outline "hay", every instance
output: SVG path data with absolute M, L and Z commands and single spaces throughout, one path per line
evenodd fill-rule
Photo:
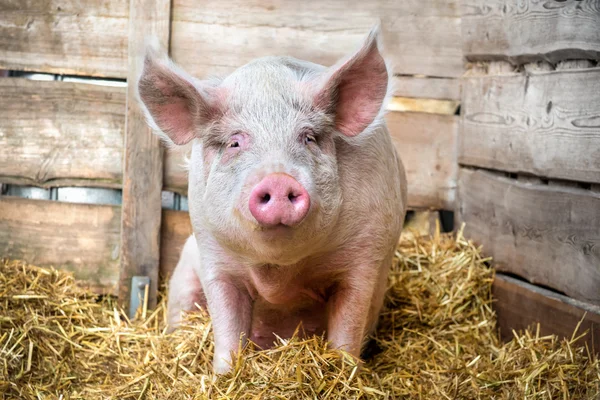
M 375 340 L 379 350 L 360 371 L 348 356 L 328 348 L 320 338 L 281 340 L 280 346 L 268 351 L 256 351 L 248 347 L 236 360 L 233 373 L 217 378 L 212 375 L 210 364 L 213 348 L 210 319 L 202 312 L 188 315 L 186 326 L 170 335 L 164 334 L 165 302 L 161 301 L 155 311 L 130 322 L 110 298 L 99 299 L 77 286 L 72 277 L 62 272 L 42 269 L 15 261 L 3 261 L 0 265 L 0 389 L 7 398 L 38 399 L 46 398 L 85 399 L 107 398 L 132 399 L 152 398 L 171 399 L 209 398 L 278 399 L 316 398 L 477 399 L 591 399 L 599 392 L 600 365 L 585 349 L 574 346 L 574 341 L 560 341 L 551 336 L 541 337 L 531 330 L 517 335 L 510 343 L 501 344 L 498 339 L 491 304 L 492 270 L 487 267 L 478 250 L 459 234 L 457 239 L 444 235 L 431 238 L 406 237 L 400 245 L 391 275 L 387 303 Z

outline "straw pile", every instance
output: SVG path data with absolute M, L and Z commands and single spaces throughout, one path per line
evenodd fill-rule
M 575 347 L 573 341 L 560 341 L 553 337 L 541 337 L 531 330 L 517 335 L 510 343 L 501 344 L 498 339 L 491 304 L 491 285 L 493 274 L 476 248 L 459 234 L 455 237 L 437 235 L 433 238 L 406 237 L 400 244 L 390 278 L 390 290 L 375 341 L 379 350 L 359 371 L 349 357 L 328 348 L 320 338 L 283 341 L 270 351 L 256 351 L 248 347 L 236 361 L 233 373 L 220 377 L 212 376 L 210 362 L 213 349 L 210 319 L 202 312 L 189 315 L 186 326 L 170 335 L 164 334 L 165 301 L 156 310 L 129 322 L 111 299 L 99 299 L 78 287 L 70 275 L 11 261 L 0 262 L 0 391 L 8 398 L 39 399 L 51 398 L 182 399 L 225 399 L 376 398 L 413 399 L 591 399 L 599 393 L 600 365 L 585 349 Z

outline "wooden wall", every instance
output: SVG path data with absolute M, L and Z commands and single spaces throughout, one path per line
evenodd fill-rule
M 148 8 L 142 0 L 118 1 L 26 0 L 22 1 L 0 1 L 0 69 L 119 79 L 131 78 L 132 69 L 128 67 L 140 55 L 133 49 L 141 43 L 141 28 L 159 31 L 174 60 L 197 77 L 226 74 L 254 58 L 269 55 L 289 55 L 328 65 L 357 48 L 371 27 L 380 19 L 386 53 L 393 65 L 394 96 L 387 119 L 393 139 L 407 167 L 410 207 L 417 209 L 453 209 L 456 195 L 457 169 L 456 154 L 459 117 L 454 114 L 460 99 L 459 78 L 463 71 L 459 0 L 396 1 L 388 0 L 369 2 L 334 0 L 319 3 L 318 11 L 302 3 L 282 0 L 199 2 L 175 0 Z M 138 199 L 149 195 L 156 206 L 156 185 L 142 185 L 142 181 L 163 182 L 163 189 L 186 195 L 187 175 L 181 166 L 184 155 L 173 151 L 164 153 L 164 177 L 145 174 L 136 177 L 129 166 L 141 152 L 127 152 L 125 140 L 148 144 L 134 102 L 128 104 L 128 88 L 61 81 L 33 81 L 13 77 L 0 80 L 0 183 L 51 188 L 72 186 L 123 189 L 123 206 L 82 205 L 4 197 L 0 206 L 0 256 L 19 257 L 38 264 L 61 266 L 74 271 L 78 277 L 87 279 L 94 288 L 115 292 L 120 267 L 127 269 L 127 254 L 133 254 L 131 245 L 115 217 L 124 212 L 132 217 L 144 211 L 127 188 L 135 186 Z M 160 240 L 160 269 L 167 272 L 174 267 L 179 247 L 189 231 L 186 213 L 164 210 L 161 217 L 153 205 L 150 219 L 162 221 Z M 78 256 L 72 232 L 55 226 L 66 212 L 71 216 L 80 243 L 86 243 L 86 257 Z M 145 238 L 136 251 L 156 253 L 156 240 Z M 42 246 L 29 234 L 33 231 L 50 239 Z M 125 218 L 123 227 L 136 226 L 135 221 Z M 48 217 L 34 220 L 44 209 Z M 151 257 L 143 265 L 155 263 Z M 19 217 L 28 223 L 18 224 Z
M 464 56 L 470 64 L 462 80 L 462 114 L 459 126 L 457 220 L 466 223 L 465 235 L 482 244 L 485 253 L 492 256 L 500 274 L 495 284 L 499 322 L 505 336 L 511 336 L 510 331 L 540 321 L 562 335 L 569 337 L 584 313 L 588 313 L 583 325 L 592 330 L 589 340 L 600 337 L 598 312 L 600 303 L 600 68 L 600 3 L 596 1 L 555 1 L 463 0 L 462 5 L 462 39 Z M 520 280 L 510 278 L 501 273 L 518 276 Z M 529 283 L 548 288 L 539 289 Z

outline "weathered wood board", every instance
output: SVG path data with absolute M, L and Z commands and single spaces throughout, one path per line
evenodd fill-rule
M 395 96 L 423 99 L 454 100 L 460 100 L 461 92 L 460 84 L 461 82 L 459 78 L 440 78 L 411 76 L 394 76 L 392 79 L 393 92 Z
M 410 208 L 419 209 L 453 209 L 456 184 L 456 145 L 458 126 L 458 117 L 451 115 L 440 115 L 424 113 L 411 113 L 389 112 L 386 119 L 391 136 L 405 166 L 408 182 L 408 204 Z M 165 176 L 164 187 L 168 190 L 186 195 L 188 182 L 184 159 L 186 154 L 176 150 L 172 150 L 165 153 Z
M 600 58 L 600 4 L 597 0 L 569 1 L 537 0 L 462 0 L 461 9 L 461 17 L 463 51 L 466 58 L 470 60 L 483 60 L 506 59 L 514 63 L 521 63 L 542 60 L 553 62 L 565 59 L 575 59 L 579 58 L 596 59 Z
M 456 77 L 462 75 L 463 67 L 460 33 L 459 0 L 398 1 L 392 0 L 365 1 L 330 0 L 318 3 L 278 0 L 228 0 L 204 2 L 201 6 L 194 0 L 174 0 L 171 42 L 171 53 L 175 60 L 192 73 L 203 77 L 210 74 L 225 74 L 257 57 L 271 55 L 288 55 L 329 66 L 358 47 L 372 26 L 381 19 L 385 47 L 394 67 L 394 73 L 413 75 L 418 74 L 437 77 Z
M 420 210 L 424 208 L 453 210 L 455 197 L 457 168 L 456 155 L 456 145 L 458 130 L 458 117 L 450 115 L 442 115 L 419 113 L 388 113 L 386 117 L 387 124 L 394 143 L 404 164 L 408 182 L 408 207 Z
M 540 336 L 553 334 L 563 338 L 571 339 L 580 322 L 575 338 L 589 331 L 577 344 L 581 345 L 586 344 L 590 350 L 600 355 L 600 307 L 574 300 L 543 288 L 538 287 L 505 275 L 497 274 L 493 284 L 494 309 L 497 314 L 498 325 L 502 339 L 506 341 L 514 339 L 513 330 L 517 332 L 530 328 L 537 329 L 536 324 L 540 324 Z
M 123 88 L 52 81 L 33 81 L 17 78 L 0 78 L 0 168 L 0 182 L 47 187 L 52 186 L 100 186 L 117 188 L 121 186 L 122 168 L 123 134 L 125 119 L 125 92 Z
M 523 75 L 508 75 L 465 78 L 463 84 L 463 108 L 459 148 L 459 163 L 468 165 L 514 172 L 525 172 L 545 177 L 600 183 L 600 68 L 569 70 Z
M 600 192 L 571 187 L 567 187 L 510 179 L 491 172 L 460 168 L 458 178 L 457 220 L 466 223 L 465 236 L 473 238 L 482 245 L 484 253 L 493 257 L 498 270 L 513 273 L 535 284 L 541 284 L 564 293 L 570 297 L 600 306 Z
M 152 132 L 138 103 L 136 96 L 136 88 L 137 80 L 142 71 L 145 52 L 144 44 L 149 35 L 155 36 L 164 49 L 168 45 L 170 20 L 171 0 L 130 0 L 128 74 L 126 127 L 125 138 L 123 184 L 119 294 L 119 301 L 124 309 L 129 309 L 132 278 L 136 276 L 148 277 L 150 281 L 147 306 L 152 309 L 156 306 L 159 274 L 160 252 L 160 229 L 162 216 L 161 201 L 163 178 L 163 151 L 159 137 Z M 130 316 L 134 313 L 131 309 Z
M 381 20 L 387 49 L 397 73 L 407 75 L 425 75 L 435 77 L 456 77 L 462 74 L 462 52 L 460 42 L 460 21 L 458 1 L 427 0 L 426 4 L 415 0 L 400 2 L 389 0 L 370 2 L 331 0 L 312 6 L 302 3 L 279 0 L 269 2 L 232 0 L 217 2 L 200 3 L 189 0 L 176 0 L 173 5 L 172 37 L 171 44 L 173 56 L 193 73 L 202 76 L 227 73 L 256 57 L 267 55 L 290 55 L 329 65 L 358 46 L 372 25 Z M 127 76 L 127 42 L 129 10 L 127 1 L 9 0 L 0 3 L 0 68 L 46 72 L 123 78 Z M 423 85 L 420 79 L 409 85 Z
M 0 196 L 0 257 L 23 260 L 40 267 L 53 267 L 73 272 L 75 277 L 96 292 L 117 295 L 117 285 L 119 277 L 119 253 L 120 241 L 121 207 L 117 206 L 80 204 L 41 200 L 32 200 L 8 196 Z M 162 210 L 160 269 L 161 277 L 167 278 L 178 262 L 183 244 L 192 232 L 189 214 L 183 211 Z
M 181 255 L 181 251 L 186 240 L 192 233 L 191 221 L 188 212 L 183 211 L 163 210 L 163 218 L 161 228 L 161 242 L 160 265 L 160 273 L 161 281 L 168 279 L 175 268 Z
M 127 40 L 129 7 L 127 1 L 111 0 L 106 1 L 96 0 L 2 0 L 0 4 L 0 69 L 20 70 L 124 78 L 127 74 Z
M 0 196 L 0 257 L 24 260 L 37 266 L 46 267 L 52 266 L 73 272 L 76 278 L 86 281 L 92 289 L 98 292 L 116 294 L 119 271 L 119 254 L 121 213 L 119 206 L 76 204 L 42 200 L 30 200 L 16 197 Z

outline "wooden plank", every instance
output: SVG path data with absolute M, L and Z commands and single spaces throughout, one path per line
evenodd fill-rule
M 408 207 L 415 209 L 454 209 L 457 167 L 456 158 L 456 145 L 458 126 L 458 117 L 450 115 L 442 115 L 419 113 L 408 113 L 392 112 L 387 114 L 386 121 L 394 143 L 404 164 L 408 182 Z
M 461 49 L 459 7 L 458 0 L 414 0 L 400 1 L 392 0 L 362 1 L 332 0 L 316 3 L 280 0 L 226 0 L 205 2 L 201 7 L 195 0 L 174 0 L 172 29 L 171 54 L 175 60 L 191 73 L 201 78 L 213 74 L 225 74 L 257 57 L 272 55 L 288 55 L 329 66 L 358 47 L 371 27 L 380 19 L 386 48 L 394 68 L 394 73 L 414 75 L 418 74 L 439 77 L 459 77 L 464 70 Z
M 165 190 L 178 193 L 184 196 L 188 196 L 188 177 L 187 162 L 186 158 L 190 156 L 190 148 L 188 147 L 184 149 L 176 148 L 167 149 L 165 152 L 164 161 L 164 181 L 163 185 Z
M 175 268 L 180 258 L 181 252 L 185 242 L 192 233 L 191 220 L 187 211 L 162 210 L 163 219 L 161 227 L 161 243 L 160 266 L 160 273 L 161 281 L 164 282 L 168 279 Z
M 148 307 L 152 308 L 156 306 L 159 272 L 160 248 L 161 202 L 163 175 L 163 154 L 160 141 L 147 124 L 136 98 L 136 83 L 143 65 L 144 50 L 143 45 L 147 36 L 152 35 L 157 38 L 161 45 L 166 48 L 169 41 L 169 28 L 171 4 L 170 0 L 130 0 L 128 76 L 127 104 L 123 188 L 121 243 L 121 259 L 119 291 L 119 301 L 125 310 L 129 309 L 132 276 L 146 276 L 150 278 L 150 284 L 148 300 Z
M 461 0 L 463 54 L 470 60 L 482 60 L 507 59 L 516 64 L 541 60 L 556 62 L 562 59 L 577 58 L 599 59 L 600 55 L 600 4 L 597 0 L 571 1 L 534 0 Z
M 391 98 L 387 106 L 387 111 L 406 112 L 431 113 L 436 114 L 456 115 L 456 113 L 459 107 L 459 102 L 454 100 L 446 100 L 428 99 L 404 97 L 396 97 Z
M 600 68 L 587 69 L 569 70 L 522 75 L 513 75 L 474 77 L 464 80 L 463 95 L 464 110 L 462 115 L 459 151 L 459 163 L 513 172 L 526 172 L 545 177 L 600 183 Z
M 450 78 L 440 78 L 420 76 L 395 76 L 392 78 L 394 91 L 395 96 L 415 98 L 420 98 L 444 100 L 460 100 L 460 79 Z
M 116 188 L 121 187 L 123 136 L 125 117 L 125 92 L 124 88 L 52 81 L 33 81 L 16 78 L 0 79 L 0 166 L 0 181 L 6 183 L 47 187 L 66 186 L 99 186 Z
M 127 37 L 128 9 L 127 2 L 116 0 L 4 0 L 0 2 L 0 68 L 15 70 L 24 70 L 65 74 L 74 74 L 124 78 L 127 74 Z
M 460 168 L 458 183 L 458 222 L 466 222 L 465 235 L 483 246 L 484 253 L 493 256 L 498 270 L 513 273 L 535 284 L 540 284 L 564 293 L 572 298 L 599 305 L 600 299 L 600 193 L 589 190 L 511 179 L 482 170 L 471 170 Z
M 458 126 L 458 117 L 451 115 L 443 115 L 419 113 L 389 112 L 386 117 L 387 124 L 396 147 L 400 154 L 406 170 L 408 182 L 408 207 L 415 209 L 453 209 L 455 196 L 457 163 L 456 162 L 456 145 Z M 166 152 L 165 158 L 165 189 L 187 195 L 187 173 L 184 160 L 186 153 L 174 150 Z
M 578 325 L 581 321 L 576 337 L 588 332 L 577 344 L 586 346 L 596 354 L 600 354 L 600 307 L 578 301 L 502 274 L 497 274 L 493 284 L 494 309 L 497 315 L 497 320 L 502 340 L 508 341 L 514 338 L 513 331 L 522 331 L 529 327 L 533 327 L 535 333 L 536 324 L 540 324 L 540 336 L 553 334 L 563 338 L 571 339 Z
M 119 274 L 120 210 L 119 206 L 90 205 L 41 200 L 30 200 L 16 197 L 0 196 L 0 257 L 24 260 L 36 266 L 45 267 L 53 266 L 73 272 L 76 278 L 84 281 L 96 292 L 115 294 Z

